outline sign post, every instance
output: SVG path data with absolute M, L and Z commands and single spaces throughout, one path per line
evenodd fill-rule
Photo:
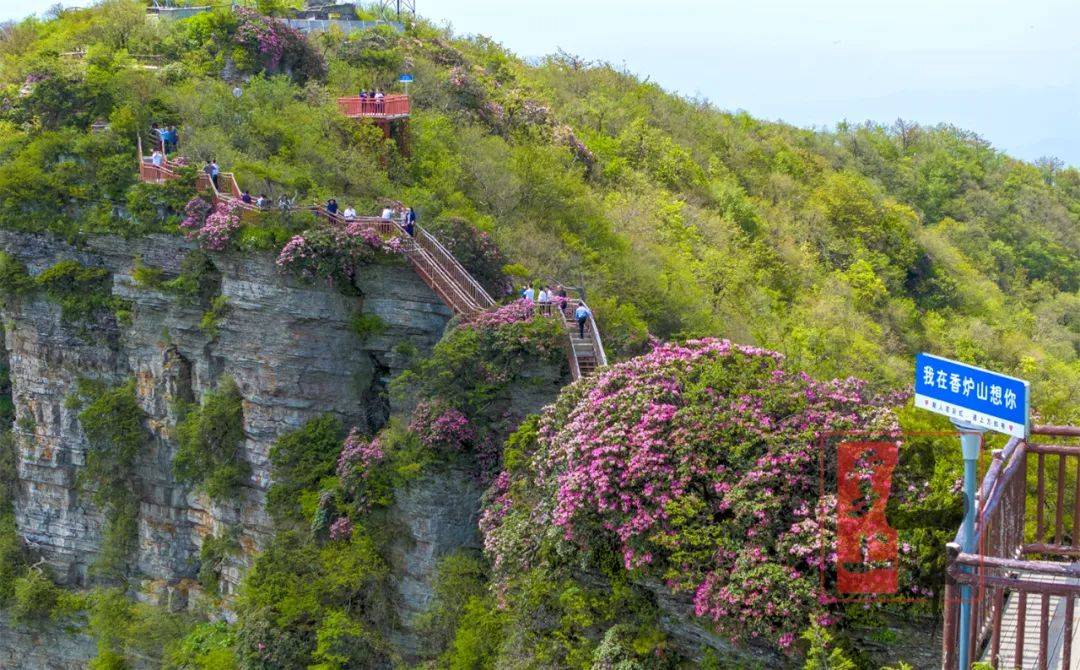
M 1029 435 L 1029 383 L 1022 380 L 922 352 L 916 359 L 915 382 L 915 406 L 948 416 L 961 434 L 961 446 L 964 465 L 964 490 L 966 507 L 962 530 L 962 551 L 969 554 L 975 551 L 975 532 L 977 473 L 976 466 L 984 432 L 990 430 L 1023 439 Z M 960 670 L 967 670 L 970 664 L 968 644 L 971 612 L 971 585 L 961 585 L 958 662 Z
M 398 81 L 404 85 L 405 90 L 405 94 L 408 95 L 408 85 L 413 82 L 413 76 L 410 74 L 401 74 Z

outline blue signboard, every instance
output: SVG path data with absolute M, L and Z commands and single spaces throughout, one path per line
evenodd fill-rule
M 399 83 L 409 83 L 413 82 L 413 76 L 410 74 L 401 74 L 399 77 Z
M 916 358 L 915 381 L 915 406 L 933 411 L 974 427 L 987 429 L 1017 437 L 1027 437 L 1029 425 L 1029 383 L 1022 380 L 921 352 Z

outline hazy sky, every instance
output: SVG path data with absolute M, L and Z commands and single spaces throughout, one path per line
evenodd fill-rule
M 948 122 L 978 132 L 997 146 L 1026 159 L 1052 154 L 1080 166 L 1080 43 L 1074 35 L 1080 22 L 1080 3 L 1075 0 L 815 0 L 623 0 L 416 0 L 418 13 L 461 32 L 487 34 L 523 56 L 541 56 L 560 48 L 590 60 L 606 60 L 646 77 L 668 89 L 705 98 L 726 109 L 744 109 L 754 115 L 804 126 L 831 126 L 842 119 L 892 121 L 899 117 L 926 123 Z M 0 0 L 0 19 L 19 17 L 54 4 L 53 0 Z

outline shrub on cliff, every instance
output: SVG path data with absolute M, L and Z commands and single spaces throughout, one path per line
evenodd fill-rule
M 129 308 L 126 302 L 112 295 L 112 275 L 107 269 L 103 268 L 85 266 L 74 260 L 64 260 L 43 271 L 35 279 L 36 285 L 43 290 L 47 298 L 61 306 L 62 317 L 66 320 L 84 322 L 105 311 L 113 311 L 118 315 Z
M 107 577 L 123 578 L 127 561 L 137 542 L 138 493 L 135 466 L 138 454 L 149 439 L 149 432 L 144 424 L 145 416 L 136 396 L 134 379 L 113 388 L 99 381 L 83 379 L 78 382 L 72 402 L 81 408 L 78 417 L 89 446 L 84 467 L 79 473 L 79 485 L 88 491 L 94 503 L 103 509 L 106 521 L 95 571 Z
M 342 447 L 343 430 L 339 421 L 331 415 L 327 414 L 304 423 L 302 427 L 279 438 L 270 449 L 271 474 L 274 482 L 267 494 L 267 511 L 279 526 L 287 521 L 295 522 L 304 520 L 304 512 L 311 513 L 315 506 L 319 492 L 329 487 L 335 474 L 338 457 Z
M 13 301 L 33 290 L 35 284 L 23 263 L 6 252 L 0 252 L 0 299 L 5 307 L 10 307 Z
M 833 431 L 890 426 L 890 415 L 873 406 L 862 382 L 852 379 L 822 383 L 785 368 L 781 355 L 719 339 L 657 346 L 652 352 L 602 372 L 571 388 L 543 413 L 536 432 L 521 437 L 506 458 L 509 469 L 494 482 L 481 523 L 498 584 L 511 590 L 517 573 L 560 556 L 592 557 L 593 562 L 617 561 L 627 572 L 662 581 L 670 590 L 691 595 L 697 615 L 711 620 L 719 631 L 736 638 L 762 637 L 787 647 L 827 596 L 819 582 L 818 544 L 832 532 L 818 523 L 818 455 L 813 447 L 815 437 Z
M 514 399 L 534 392 L 540 403 L 553 396 L 567 376 L 565 361 L 565 331 L 560 319 L 546 317 L 522 300 L 471 316 L 443 337 L 429 358 L 418 361 L 391 383 L 391 393 L 408 405 L 413 405 L 409 427 L 425 449 L 441 458 L 467 453 L 478 457 L 482 469 L 490 469 L 498 459 L 498 447 L 505 435 L 512 431 L 525 412 Z
M 250 464 L 244 459 L 241 451 L 244 439 L 243 420 L 243 399 L 236 384 L 230 377 L 220 379 L 217 389 L 206 393 L 200 406 L 186 409 L 184 417 L 177 426 L 177 437 L 179 444 L 173 464 L 177 478 L 195 485 L 213 499 L 221 500 L 235 497 L 250 475 Z
M 343 226 L 321 222 L 291 238 L 279 253 L 277 264 L 280 268 L 291 271 L 307 279 L 326 278 L 341 285 L 349 283 L 359 266 L 397 255 L 402 253 L 402 239 L 395 237 L 384 239 L 372 225 L 362 222 L 356 222 Z

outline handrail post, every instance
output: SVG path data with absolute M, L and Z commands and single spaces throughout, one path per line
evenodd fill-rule
M 964 553 L 971 554 L 976 550 L 975 533 L 975 518 L 978 512 L 976 504 L 977 470 L 977 460 L 982 441 L 983 430 L 953 421 L 955 426 L 961 430 L 961 443 L 964 466 L 964 489 L 966 510 L 963 522 L 962 549 Z M 962 584 L 960 588 L 961 596 L 959 618 L 959 666 L 961 670 L 967 670 L 970 664 L 968 641 L 971 627 L 972 589 L 970 584 Z M 963 571 L 970 572 L 969 568 L 965 566 Z
M 943 634 L 942 645 L 943 670 L 957 670 L 957 651 L 964 638 L 962 629 L 958 631 L 956 616 L 956 597 L 957 585 L 948 568 L 953 565 L 960 551 L 960 546 L 954 542 L 948 542 L 946 546 L 946 566 L 944 590 Z

